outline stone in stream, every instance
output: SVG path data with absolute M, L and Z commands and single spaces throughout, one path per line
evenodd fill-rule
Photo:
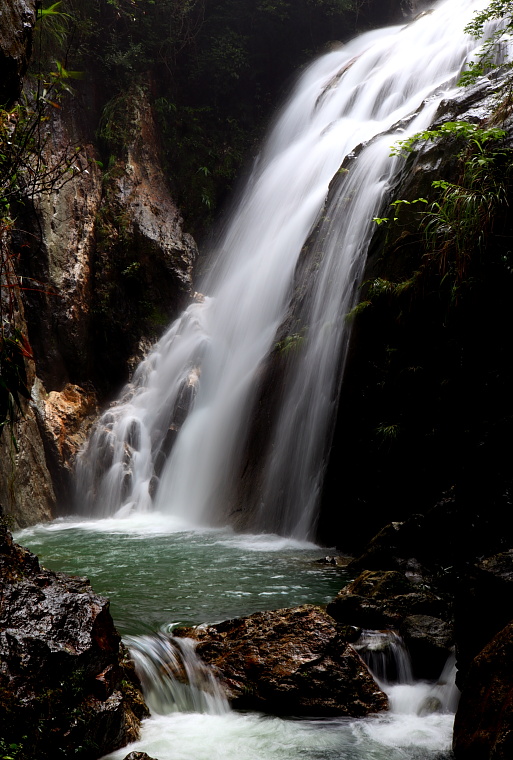
M 327 605 L 327 612 L 340 623 L 367 629 L 393 629 L 398 631 L 404 640 L 412 659 L 413 675 L 417 678 L 433 680 L 437 679 L 454 645 L 453 626 L 445 619 L 449 617 L 446 602 L 434 593 L 411 582 L 403 572 L 392 570 L 366 570 L 342 589 L 334 600 Z
M 127 659 L 110 614 L 108 600 L 93 593 L 87 579 L 48 571 L 41 567 L 36 556 L 14 543 L 10 534 L 0 522 L 0 750 L 14 744 L 22 760 L 54 760 L 58 757 L 73 757 L 82 760 L 93 760 L 138 738 L 140 719 L 148 715 L 131 663 Z
M 210 626 L 178 630 L 177 635 L 192 637 L 197 640 L 197 653 L 207 663 L 214 667 L 222 681 L 232 705 L 237 708 L 261 710 L 269 713 L 287 715 L 336 716 L 358 717 L 388 709 L 388 698 L 379 688 L 359 655 L 345 639 L 335 621 L 318 606 L 305 605 L 296 608 L 262 612 Z
M 461 697 L 455 720 L 453 750 L 457 760 L 510 760 L 513 756 L 513 621 L 496 635 L 492 640 L 475 658 L 470 666 Z
M 418 679 L 434 679 L 438 677 L 454 647 L 454 634 L 452 625 L 442 619 L 427 615 L 409 615 L 404 619 L 399 627 L 399 632 L 410 654 L 412 660 L 414 677 Z

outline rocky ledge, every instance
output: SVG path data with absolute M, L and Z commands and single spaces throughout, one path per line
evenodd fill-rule
M 17 756 L 27 760 L 55 760 L 72 756 L 81 760 L 92 760 L 138 738 L 140 720 L 148 714 L 135 674 L 111 618 L 108 600 L 93 593 L 87 579 L 48 571 L 41 567 L 36 556 L 15 544 L 4 526 L 0 526 L 0 749 L 15 745 Z
M 231 620 L 215 625 L 190 629 L 179 629 L 178 635 L 191 637 L 197 640 L 197 652 L 203 661 L 213 666 L 223 683 L 228 697 L 235 708 L 253 709 L 275 714 L 360 717 L 386 709 L 388 705 L 387 697 L 379 688 L 356 651 L 348 642 L 343 629 L 319 607 L 306 605 L 296 608 L 256 613 L 248 617 Z

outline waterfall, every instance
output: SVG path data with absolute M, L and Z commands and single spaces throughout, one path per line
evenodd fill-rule
M 455 684 L 456 674 L 455 654 L 450 655 L 436 683 L 426 682 L 414 682 L 410 655 L 401 637 L 394 630 L 364 630 L 354 645 L 380 687 L 389 695 L 391 712 L 398 714 L 414 714 L 422 717 L 434 713 L 455 713 L 459 698 L 459 691 Z
M 229 711 L 229 706 L 223 691 L 212 672 L 195 653 L 194 641 L 161 634 L 151 636 L 127 637 L 127 641 L 144 693 L 146 702 L 154 714 L 166 714 L 174 712 L 185 712 L 204 713 L 221 715 Z
M 305 539 L 314 535 L 327 444 L 334 418 L 349 328 L 344 318 L 354 303 L 374 222 L 401 159 L 389 157 L 391 144 L 429 126 L 441 99 L 447 96 L 476 43 L 461 32 L 473 11 L 487 4 L 482 0 L 447 0 L 413 23 L 370 32 L 315 61 L 303 74 L 274 125 L 232 215 L 210 256 L 210 270 L 198 287 L 202 293 L 177 320 L 138 369 L 119 401 L 101 417 L 77 466 L 77 485 L 82 512 L 102 516 L 157 510 L 190 525 L 229 523 L 241 466 L 265 362 L 287 317 L 302 249 L 315 226 L 317 232 L 309 245 L 316 276 L 296 319 L 301 328 L 286 336 L 287 345 L 295 344 L 294 356 L 280 391 L 281 401 L 263 461 L 253 516 L 245 522 L 252 528 Z M 341 180 L 329 205 L 323 208 L 330 183 L 335 175 Z M 342 163 L 356 151 L 359 155 L 338 175 Z
M 402 640 L 396 632 L 389 630 L 385 631 L 365 630 L 361 634 L 354 646 L 377 681 L 381 684 L 403 683 L 408 684 L 413 683 L 413 677 L 410 656 Z

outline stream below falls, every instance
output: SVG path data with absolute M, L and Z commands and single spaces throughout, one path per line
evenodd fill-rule
M 129 518 L 82 521 L 68 519 L 20 531 L 15 539 L 39 555 L 42 564 L 49 569 L 88 576 L 95 591 L 111 598 L 111 610 L 118 629 L 131 645 L 151 640 L 152 634 L 171 631 L 175 624 L 211 623 L 261 610 L 328 602 L 349 579 L 343 569 L 316 563 L 331 550 L 269 534 L 240 536 L 227 529 L 192 531 L 157 513 Z M 109 760 L 122 760 L 132 750 L 144 751 L 157 760 L 234 760 L 242 756 L 250 760 L 449 760 L 453 719 L 451 698 L 443 701 L 444 710 L 425 715 L 421 706 L 442 688 L 436 684 L 414 683 L 405 675 L 406 684 L 380 684 L 390 697 L 390 712 L 359 720 L 284 718 L 249 712 L 240 713 L 213 704 L 210 712 L 197 712 L 186 704 L 179 713 L 171 698 L 167 714 L 154 713 L 143 725 L 141 740 L 108 756 Z

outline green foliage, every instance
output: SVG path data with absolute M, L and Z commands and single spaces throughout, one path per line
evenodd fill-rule
M 403 213 L 420 202 L 428 207 L 422 211 L 418 225 L 424 236 L 425 248 L 423 256 L 410 276 L 402 279 L 379 277 L 364 283 L 365 298 L 362 302 L 362 308 L 353 309 L 347 317 L 352 318 L 368 308 L 377 299 L 412 295 L 429 280 L 432 288 L 435 272 L 441 294 L 447 292 L 450 304 L 455 305 L 463 292 L 473 286 L 474 280 L 472 273 L 489 250 L 497 219 L 502 219 L 507 210 L 512 178 L 512 151 L 502 147 L 501 142 L 506 134 L 505 130 L 494 126 L 480 126 L 465 121 L 445 122 L 436 129 L 426 130 L 396 144 L 391 155 L 409 157 L 422 141 L 454 141 L 458 147 L 456 177 L 453 181 L 442 179 L 432 181 L 430 198 L 398 199 L 390 204 L 398 216 L 373 218 L 378 225 L 398 223 L 408 238 L 407 230 L 416 220 L 410 213 L 404 217 Z M 502 259 L 502 265 L 507 271 L 512 266 L 507 253 Z M 387 238 L 389 244 L 394 227 L 390 227 Z M 396 244 L 401 247 L 401 237 L 397 237 Z
M 400 140 L 392 147 L 390 155 L 395 156 L 406 157 L 413 152 L 420 142 L 434 141 L 443 138 L 451 137 L 462 141 L 465 148 L 470 144 L 475 144 L 481 151 L 484 145 L 490 141 L 496 141 L 505 136 L 505 130 L 495 127 L 489 127 L 483 128 L 473 123 L 461 120 L 461 121 L 451 121 L 445 122 L 435 129 L 425 130 L 415 134 L 405 140 Z
M 10 743 L 0 738 L 0 760 L 23 760 L 24 747 L 22 742 L 16 743 Z
M 426 130 L 396 144 L 391 155 L 408 156 L 421 141 L 455 140 L 460 148 L 457 157 L 460 168 L 458 181 L 452 182 L 442 179 L 431 182 L 436 195 L 431 200 L 429 209 L 423 212 L 422 224 L 428 244 L 427 258 L 423 264 L 436 260 L 443 278 L 450 278 L 453 297 L 457 295 L 465 275 L 468 260 L 474 255 L 482 253 L 492 230 L 495 216 L 499 208 L 508 204 L 507 191 L 511 177 L 511 151 L 500 148 L 500 142 L 506 135 L 506 131 L 496 126 L 484 127 L 465 121 L 445 122 L 436 129 Z M 400 200 L 390 205 L 397 207 L 408 202 Z M 381 223 L 389 219 L 374 220 Z M 427 204 L 427 199 L 417 199 Z
M 354 307 L 348 313 L 345 318 L 348 322 L 354 321 L 353 320 L 366 309 L 372 305 L 372 300 L 362 300 Z
M 507 203 L 506 187 L 507 175 L 510 169 L 506 151 L 486 151 L 481 144 L 473 150 L 463 162 L 463 168 L 459 182 L 453 183 L 443 180 L 433 181 L 433 188 L 439 191 L 439 199 L 433 202 L 428 213 L 425 227 L 428 234 L 436 237 L 442 234 L 445 240 L 450 238 L 451 244 L 460 258 L 476 249 L 483 249 L 489 229 L 498 206 Z
M 418 203 L 428 203 L 428 200 L 424 198 L 418 198 L 410 201 L 403 199 L 395 200 L 389 205 L 396 210 L 403 205 L 409 206 L 414 205 Z M 373 220 L 378 225 L 386 224 L 391 221 L 396 222 L 400 219 L 397 216 L 395 217 L 374 217 Z
M 377 436 L 384 442 L 393 442 L 398 437 L 400 430 L 400 425 L 392 423 L 382 423 L 376 427 L 376 432 Z
M 473 19 L 465 28 L 466 33 L 477 39 L 483 38 L 487 24 L 494 21 L 500 22 L 498 28 L 484 41 L 478 56 L 476 60 L 469 63 L 468 69 L 463 73 L 460 79 L 460 85 L 467 86 L 472 84 L 489 69 L 501 62 L 502 44 L 507 41 L 513 31 L 513 8 L 511 0 L 491 0 L 488 6 L 481 11 L 476 11 Z M 511 68 L 511 63 L 507 64 Z
M 302 345 L 305 338 L 303 333 L 294 333 L 289 335 L 288 335 L 281 341 L 276 344 L 275 349 L 282 355 L 287 355 L 299 351 Z

